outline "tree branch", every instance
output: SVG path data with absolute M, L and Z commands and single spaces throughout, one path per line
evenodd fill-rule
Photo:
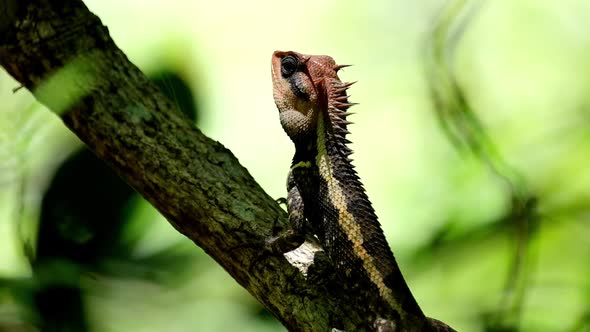
M 107 28 L 78 0 L 21 0 L 16 7 L 14 0 L 0 0 L 0 16 L 11 20 L 0 26 L 0 65 L 43 103 L 62 118 L 63 122 L 102 159 L 162 213 L 175 228 L 202 248 L 230 273 L 232 277 L 268 308 L 289 330 L 306 331 L 328 331 L 333 328 L 358 331 L 369 329 L 370 312 L 361 306 L 336 282 L 337 278 L 314 243 L 308 243 L 286 257 L 263 254 L 262 245 L 275 228 L 286 225 L 286 213 L 260 187 L 228 149 L 205 136 L 190 123 L 126 57 L 110 38 Z

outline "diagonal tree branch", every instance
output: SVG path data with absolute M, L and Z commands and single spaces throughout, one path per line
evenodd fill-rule
M 276 228 L 286 225 L 286 215 L 274 200 L 265 193 L 230 151 L 217 142 L 206 137 L 168 101 L 114 43 L 99 18 L 92 14 L 80 0 L 0 0 L 0 15 L 3 19 L 0 29 L 0 65 L 43 103 L 62 118 L 63 122 L 103 160 L 162 213 L 174 227 L 201 247 L 231 274 L 233 278 L 268 308 L 289 330 L 306 331 L 328 331 L 333 328 L 358 331 L 367 330 L 373 317 L 370 311 L 357 303 L 346 290 L 336 285 L 337 278 L 316 246 L 310 242 L 284 257 L 265 255 L 261 244 Z M 437 323 L 441 330 L 446 326 Z

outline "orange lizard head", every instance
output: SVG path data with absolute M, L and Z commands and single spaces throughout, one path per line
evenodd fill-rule
M 326 110 L 328 105 L 330 94 L 330 88 L 334 86 L 334 82 L 341 83 L 336 71 L 345 66 L 338 66 L 332 58 L 328 56 L 305 55 L 290 51 L 274 51 L 271 64 L 273 85 L 273 94 L 275 102 L 280 114 L 281 125 L 293 141 L 298 141 L 315 134 L 318 114 Z

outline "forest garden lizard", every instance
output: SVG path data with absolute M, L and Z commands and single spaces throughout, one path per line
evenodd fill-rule
M 349 157 L 352 152 L 348 145 L 348 108 L 354 104 L 348 102 L 347 89 L 354 83 L 342 83 L 336 73 L 345 66 L 337 65 L 331 57 L 276 51 L 272 57 L 272 75 L 274 100 L 279 112 L 281 125 L 295 145 L 296 150 L 287 181 L 287 207 L 291 228 L 268 241 L 267 245 L 275 252 L 287 252 L 302 244 L 308 231 L 315 234 L 335 269 L 345 282 L 355 285 L 361 300 L 378 309 L 374 319 L 394 322 L 391 328 L 373 328 L 377 330 L 414 331 L 444 331 L 440 322 L 425 317 L 409 289 L 387 243 L 375 213 Z

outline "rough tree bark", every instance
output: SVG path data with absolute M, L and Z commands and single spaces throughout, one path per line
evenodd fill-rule
M 115 44 L 98 18 L 89 11 L 81 0 L 0 0 L 0 65 L 35 96 L 39 101 L 58 114 L 66 125 L 93 151 L 162 213 L 175 228 L 202 248 L 230 273 L 233 278 L 268 308 L 291 331 L 328 331 L 334 328 L 355 331 L 368 329 L 367 318 L 372 316 L 335 283 L 336 277 L 315 246 L 311 242 L 286 257 L 263 254 L 262 246 L 265 238 L 276 232 L 274 228 L 286 225 L 286 215 L 274 200 L 265 193 L 231 153 L 219 143 L 206 137 L 168 101 Z

